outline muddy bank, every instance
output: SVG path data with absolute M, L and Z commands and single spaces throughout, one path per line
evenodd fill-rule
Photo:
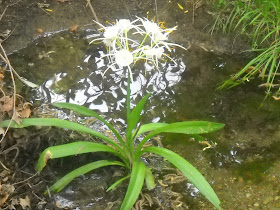
M 134 19 L 134 16 L 154 18 L 158 21 L 162 21 L 166 22 L 166 27 L 171 26 L 178 25 L 178 33 L 174 34 L 173 39 L 187 47 L 190 45 L 197 45 L 205 50 L 217 53 L 225 53 L 229 54 L 242 52 L 244 49 L 248 49 L 250 46 L 246 39 L 236 35 L 214 34 L 212 37 L 209 32 L 214 22 L 213 17 L 209 13 L 211 10 L 207 4 L 199 4 L 193 13 L 191 3 L 187 1 L 179 3 L 184 7 L 184 11 L 180 9 L 176 2 L 162 1 L 158 1 L 156 6 L 154 1 L 120 0 L 108 3 L 103 1 L 91 1 L 99 20 L 103 25 L 107 21 L 112 22 L 118 19 L 125 18 Z M 15 51 L 24 47 L 35 39 L 41 36 L 47 36 L 55 32 L 71 29 L 73 27 L 78 26 L 77 30 L 86 30 L 99 28 L 92 20 L 94 19 L 90 9 L 85 2 L 81 2 L 77 0 L 66 1 L 64 0 L 58 0 L 35 2 L 31 0 L 23 1 L 4 1 L 0 2 L 0 15 L 6 10 L 1 20 L 0 32 L 2 41 L 4 39 L 3 45 L 8 53 Z

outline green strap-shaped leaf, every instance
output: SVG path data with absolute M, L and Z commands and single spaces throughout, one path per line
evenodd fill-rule
M 135 136 L 135 132 L 134 131 L 133 136 L 137 137 L 138 136 L 142 134 L 143 133 L 155 130 L 166 125 L 169 125 L 166 123 L 148 123 L 150 124 L 145 124 L 141 126 L 136 135 Z M 188 134 L 189 136 L 193 138 L 197 141 L 204 141 L 205 139 L 204 137 L 197 134 Z
M 75 178 L 79 176 L 87 173 L 91 171 L 105 166 L 114 165 L 125 166 L 122 162 L 116 161 L 101 160 L 99 161 L 93 162 L 85 165 L 74 170 L 66 175 L 62 178 L 60 179 L 53 185 L 49 188 L 50 191 L 54 191 L 58 192 L 60 191 Z
M 160 133 L 173 133 L 192 134 L 201 134 L 213 132 L 218 130 L 224 127 L 225 125 L 221 123 L 217 123 L 205 121 L 186 121 L 184 122 L 178 122 L 170 124 L 160 127 L 147 135 L 140 143 L 137 148 L 137 152 L 139 152 L 146 141 L 147 141 L 154 136 Z
M 75 104 L 68 103 L 64 103 L 60 102 L 59 103 L 55 103 L 53 104 L 55 107 L 68 109 L 72 110 L 77 113 L 81 115 L 92 117 L 94 117 L 96 118 L 105 124 L 115 135 L 122 145 L 123 147 L 125 144 L 123 140 L 119 134 L 110 123 L 109 123 L 103 118 L 94 111 L 87 108 L 83 106 Z
M 83 141 L 79 141 L 77 142 L 69 143 L 67 144 L 49 147 L 44 150 L 40 156 L 36 167 L 37 171 L 40 172 L 45 166 L 48 160 L 51 159 L 59 158 L 64 157 L 81 154 L 85 153 L 96 152 L 108 152 L 113 154 L 119 157 L 125 161 L 125 160 L 117 151 L 110 147 L 103 144 L 90 142 Z
M 121 210 L 130 210 L 133 206 L 137 199 L 140 193 L 143 186 L 144 182 L 146 167 L 144 163 L 139 161 L 135 161 L 133 164 L 130 181 L 129 184 L 126 194 L 121 207 Z
M 53 126 L 58 127 L 80 132 L 90 134 L 94 136 L 98 137 L 115 147 L 119 152 L 123 154 L 123 150 L 122 149 L 117 143 L 101 133 L 82 125 L 74 122 L 72 122 L 65 120 L 49 118 L 30 118 L 26 119 L 23 119 L 20 125 L 13 121 L 10 126 L 12 128 L 21 128 L 31 126 Z M 7 127 L 10 121 L 11 120 L 5 120 L 7 121 L 0 122 L 0 127 Z
M 135 137 L 136 137 L 146 132 L 155 130 L 156 129 L 157 129 L 166 125 L 169 125 L 165 123 L 151 123 L 142 125 L 141 126 L 136 135 L 135 134 L 135 131 L 133 135 L 133 136 L 135 135 Z
M 164 148 L 156 147 L 147 147 L 142 150 L 142 153 L 147 152 L 149 152 L 157 154 L 165 158 L 171 163 L 175 166 L 188 178 L 190 182 L 194 184 L 197 189 L 218 209 L 221 209 L 219 205 L 220 205 L 220 201 L 216 194 L 212 188 L 200 172 L 195 168 L 187 161 L 179 155 L 172 151 Z
M 132 111 L 129 116 L 127 124 L 127 133 L 126 131 L 127 136 L 127 140 L 129 147 L 130 148 L 133 143 L 132 136 L 132 131 L 136 126 L 139 121 L 141 113 L 148 98 L 151 94 L 147 94 L 145 97 L 140 100 L 140 101 Z
M 154 177 L 150 168 L 146 167 L 145 182 L 148 190 L 150 190 L 154 189 L 156 185 L 154 179 Z
M 122 182 L 131 176 L 130 175 L 130 174 L 118 180 L 109 187 L 106 191 L 107 192 L 114 189 L 115 188 Z

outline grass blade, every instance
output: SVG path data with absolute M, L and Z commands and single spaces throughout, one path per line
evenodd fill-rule
M 66 175 L 60 179 L 53 185 L 49 188 L 50 191 L 54 191 L 58 192 L 60 191 L 75 178 L 79 176 L 87 173 L 91 171 L 105 166 L 114 165 L 125 166 L 122 162 L 116 161 L 101 160 L 99 161 L 93 162 L 85 165 L 74 170 Z
M 137 199 L 140 193 L 143 186 L 144 182 L 146 167 L 144 163 L 143 162 L 135 161 L 133 164 L 132 173 L 131 171 L 131 176 L 128 188 L 124 199 L 121 208 L 121 210 L 130 210 L 133 206 Z
M 64 157 L 81 154 L 93 152 L 109 152 L 115 155 L 120 157 L 119 153 L 117 151 L 110 147 L 103 144 L 90 142 L 80 141 L 79 142 L 75 142 L 62 145 L 54 146 L 46 148 L 42 153 L 39 158 L 36 168 L 39 173 L 45 166 L 48 160 L 51 159 L 59 158 Z
M 49 118 L 30 118 L 26 119 L 23 119 L 21 125 L 18 125 L 14 120 L 9 127 L 14 128 L 20 128 L 32 126 L 53 126 L 57 127 L 71 130 L 89 134 L 97 137 L 101 139 L 115 147 L 120 153 L 123 153 L 123 151 L 117 143 L 106 136 L 94 130 L 80 124 L 73 122 L 72 122 L 65 120 Z M 10 121 L 11 120 L 5 120 L 7 121 L 0 122 L 0 126 L 5 127 L 7 127 Z
M 190 182 L 194 184 L 203 195 L 218 209 L 221 209 L 219 205 L 220 205 L 220 201 L 216 194 L 212 188 L 200 172 L 195 168 L 187 161 L 179 155 L 170 150 L 164 148 L 156 147 L 146 147 L 148 148 L 144 148 L 142 152 L 149 152 L 157 154 L 165 158 L 171 163 L 175 166 L 188 178 Z

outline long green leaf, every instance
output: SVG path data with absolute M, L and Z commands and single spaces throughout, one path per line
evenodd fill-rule
M 142 125 L 141 126 L 136 135 L 135 135 L 135 131 L 133 134 L 133 136 L 137 137 L 137 136 L 141 135 L 141 134 L 146 132 L 151 131 L 164 126 L 168 124 L 165 123 L 151 123 Z
M 140 151 L 142 147 L 146 142 L 147 141 L 154 136 L 160 133 L 173 133 L 192 134 L 201 134 L 213 132 L 219 130 L 225 126 L 224 124 L 205 121 L 187 121 L 183 122 L 178 122 L 170 124 L 160 127 L 147 135 L 140 143 L 137 148 L 137 151 Z
M 139 121 L 141 113 L 148 98 L 151 94 L 147 94 L 145 97 L 140 100 L 140 101 L 132 111 L 128 119 L 127 126 L 127 130 L 126 134 L 127 138 L 127 142 L 130 149 L 133 145 L 132 138 L 132 131 L 136 126 Z
M 120 153 L 124 153 L 122 149 L 117 143 L 106 136 L 94 130 L 77 123 L 59 119 L 47 118 L 30 118 L 26 119 L 23 119 L 20 125 L 13 121 L 10 126 L 12 128 L 21 128 L 31 126 L 53 126 L 58 127 L 80 132 L 90 134 L 94 136 L 98 137 L 115 147 Z M 7 121 L 0 122 L 0 126 L 5 127 L 7 127 L 10 121 L 6 120 Z
M 107 192 L 114 189 L 115 188 L 121 183 L 125 180 L 130 177 L 130 174 L 118 180 L 111 185 L 106 191 Z
M 220 205 L 220 201 L 216 194 L 212 188 L 200 172 L 195 168 L 187 161 L 179 155 L 172 151 L 164 148 L 156 147 L 148 147 L 143 149 L 142 153 L 147 152 L 149 152 L 157 154 L 165 158 L 171 163 L 175 166 L 188 178 L 190 182 L 194 184 L 197 189 L 218 209 L 221 209 L 219 205 Z
M 79 142 L 75 142 L 56 146 L 49 147 L 44 150 L 40 156 L 36 167 L 37 171 L 40 172 L 45 166 L 48 160 L 51 159 L 59 158 L 64 157 L 81 154 L 85 153 L 96 152 L 108 152 L 113 154 L 123 159 L 124 159 L 117 151 L 110 147 L 103 144 L 90 142 L 82 141 L 77 141 Z
M 146 167 L 144 163 L 143 162 L 135 161 L 133 164 L 132 173 L 131 171 L 131 176 L 128 188 L 124 199 L 121 208 L 121 210 L 130 210 L 133 206 L 137 199 L 140 193 L 143 186 L 144 182 Z
M 49 188 L 50 191 L 54 191 L 58 192 L 60 191 L 75 178 L 79 176 L 87 173 L 91 171 L 105 166 L 114 165 L 125 166 L 122 162 L 116 161 L 101 160 L 99 161 L 93 162 L 85 165 L 74 170 L 66 175 L 62 178 L 60 179 L 53 185 Z
M 103 118 L 94 111 L 87 108 L 83 106 L 69 103 L 64 103 L 60 102 L 58 103 L 57 103 L 52 104 L 56 107 L 60 108 L 64 108 L 72 110 L 77 113 L 85 116 L 94 117 L 96 118 L 105 124 L 115 135 L 122 145 L 123 147 L 125 144 L 123 140 L 119 134 L 110 123 L 109 123 Z

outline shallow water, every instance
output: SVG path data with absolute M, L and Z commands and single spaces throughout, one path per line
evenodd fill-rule
M 221 200 L 223 209 L 248 209 L 280 207 L 280 176 L 279 172 L 280 166 L 279 125 L 280 119 L 277 101 L 267 100 L 261 108 L 264 95 L 263 90 L 257 88 L 256 84 L 252 83 L 245 84 L 230 90 L 222 91 L 216 91 L 217 83 L 226 79 L 231 72 L 241 67 L 245 62 L 239 57 L 231 57 L 218 55 L 205 51 L 198 46 L 194 45 L 186 52 L 177 48 L 172 54 L 178 65 L 168 62 L 163 62 L 160 66 L 159 71 L 151 70 L 143 71 L 143 63 L 137 64 L 134 68 L 134 80 L 131 85 L 132 91 L 132 107 L 147 91 L 154 93 L 147 104 L 143 122 L 170 122 L 192 120 L 206 120 L 225 123 L 226 127 L 221 131 L 205 136 L 210 144 L 218 143 L 214 148 L 203 150 L 206 146 L 193 141 L 183 135 L 164 135 L 161 140 L 166 147 L 180 154 L 194 165 L 206 178 L 211 184 Z M 58 101 L 64 101 L 84 105 L 101 113 L 110 121 L 114 122 L 121 131 L 125 124 L 124 110 L 126 90 L 126 81 L 122 72 L 107 71 L 103 78 L 102 74 L 106 68 L 106 60 L 98 59 L 106 50 L 100 45 L 88 45 L 89 41 L 98 34 L 94 30 L 74 33 L 66 31 L 54 34 L 36 40 L 26 48 L 15 53 L 10 56 L 12 64 L 19 74 L 41 86 L 33 90 L 19 83 L 17 87 L 22 95 L 36 106 L 52 103 Z M 76 207 L 76 209 L 104 208 L 108 202 L 121 202 L 117 192 L 107 195 L 104 190 L 108 187 L 109 172 L 102 171 L 81 177 L 67 187 L 62 193 L 54 198 L 62 205 Z M 191 187 L 187 181 L 181 186 L 172 186 L 178 191 L 184 195 L 184 207 L 188 206 L 194 209 L 205 209 L 212 208 L 210 204 Z M 124 187 L 120 191 L 124 196 Z M 164 194 L 155 194 L 159 196 Z

